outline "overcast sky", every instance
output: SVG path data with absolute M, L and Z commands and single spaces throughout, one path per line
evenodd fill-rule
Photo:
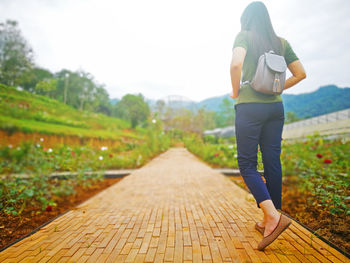
M 232 91 L 229 72 L 233 42 L 240 29 L 240 17 L 243 10 L 252 1 L 236 0 L 220 0 L 216 1 L 194 0 L 118 0 L 0 0 L 0 21 L 3 22 L 7 19 L 17 20 L 22 33 L 34 50 L 36 64 L 55 72 L 64 68 L 74 71 L 80 69 L 90 72 L 98 83 L 103 83 L 112 98 L 120 98 L 127 93 L 135 94 L 140 92 L 148 98 L 159 99 L 169 95 L 181 95 L 196 101 L 215 96 L 221 96 Z M 276 33 L 288 40 L 306 70 L 307 78 L 286 92 L 296 94 L 312 91 L 323 85 L 335 84 L 341 87 L 350 87 L 349 65 L 350 59 L 350 1 L 346 0 L 265 0 Z

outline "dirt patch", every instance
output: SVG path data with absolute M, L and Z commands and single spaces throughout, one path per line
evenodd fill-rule
M 119 147 L 122 143 L 120 140 L 124 139 L 122 137 L 119 139 L 102 139 L 90 137 L 84 137 L 64 135 L 54 135 L 38 133 L 37 132 L 29 133 L 22 132 L 20 131 L 12 133 L 8 133 L 8 132 L 0 129 L 0 146 L 6 146 L 11 145 L 14 147 L 20 146 L 23 141 L 31 141 L 35 143 L 41 143 L 43 147 L 49 148 L 53 148 L 62 145 L 78 146 L 87 145 L 96 149 L 106 146 L 110 148 Z M 43 138 L 43 142 L 39 140 Z
M 340 215 L 333 215 L 323 209 L 309 204 L 313 198 L 311 194 L 299 191 L 294 185 L 282 185 L 282 208 L 281 210 L 308 227 L 324 238 L 348 253 L 350 253 L 350 216 Z M 230 177 L 233 182 L 249 192 L 249 190 L 241 176 Z
M 43 211 L 37 207 L 32 207 L 28 206 L 22 213 L 21 217 L 17 216 L 8 215 L 1 213 L 0 216 L 0 249 L 24 236 L 51 219 L 68 210 L 73 208 L 79 204 L 100 192 L 110 186 L 122 180 L 124 178 L 110 178 L 91 186 L 87 189 L 80 187 L 75 187 L 76 194 L 54 199 L 58 206 L 55 206 Z

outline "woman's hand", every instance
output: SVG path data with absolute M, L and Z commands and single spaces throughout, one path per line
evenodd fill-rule
M 230 97 L 234 99 L 238 97 L 239 96 L 235 97 L 234 98 L 233 91 L 231 91 L 230 96 Z
M 241 76 L 241 72 L 243 64 L 246 54 L 246 49 L 242 47 L 235 47 L 233 50 L 232 58 L 230 68 L 231 82 L 233 90 L 231 98 L 237 98 L 239 93 Z

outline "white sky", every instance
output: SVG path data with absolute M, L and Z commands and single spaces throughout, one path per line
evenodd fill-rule
M 157 99 L 170 95 L 181 95 L 196 101 L 215 96 L 220 96 L 231 92 L 229 69 L 233 42 L 240 29 L 240 16 L 244 9 L 251 1 L 237 0 L 220 0 L 214 1 L 198 0 L 117 0 L 0 0 L 0 21 L 3 22 L 7 19 L 17 20 L 23 34 L 34 50 L 36 64 L 55 72 L 65 68 L 73 71 L 82 69 L 94 75 L 97 82 L 104 84 L 111 98 L 120 98 L 127 93 L 141 93 L 148 98 Z M 350 1 L 346 0 L 265 0 L 276 33 L 288 40 L 304 66 L 308 78 L 287 91 L 294 94 L 312 91 L 324 85 L 335 84 L 341 87 L 350 87 L 349 65 L 350 55 L 348 49 L 350 45 Z

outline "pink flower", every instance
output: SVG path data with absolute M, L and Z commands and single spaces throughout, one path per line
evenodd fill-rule
M 219 156 L 219 153 L 215 153 L 214 156 L 217 157 Z

